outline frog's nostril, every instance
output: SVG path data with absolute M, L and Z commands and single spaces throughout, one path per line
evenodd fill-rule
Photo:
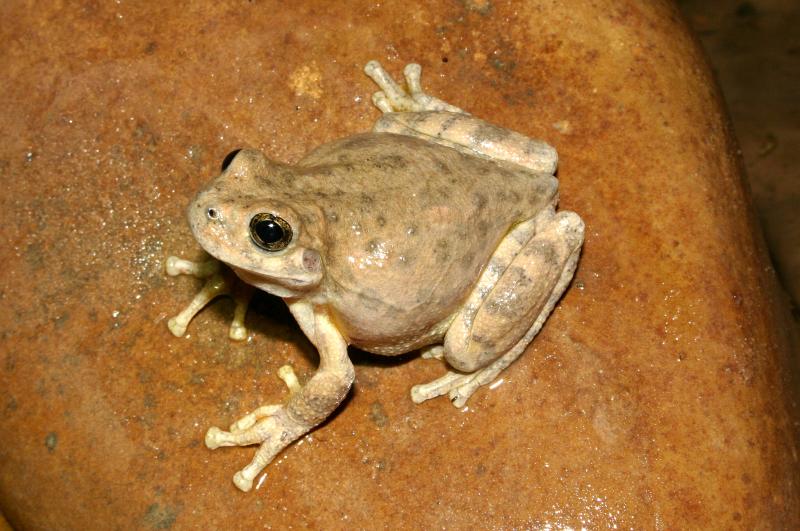
M 219 214 L 219 213 L 216 209 L 212 207 L 207 209 L 206 214 L 208 218 L 214 220 L 218 218 Z

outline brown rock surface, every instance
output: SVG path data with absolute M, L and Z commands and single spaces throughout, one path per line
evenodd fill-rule
M 742 183 L 735 145 L 707 67 L 674 7 L 666 3 L 607 0 L 591 3 L 465 1 L 434 3 L 300 3 L 221 1 L 191 9 L 171 3 L 55 3 L 35 10 L 18 1 L 0 4 L 0 41 L 2 228 L 0 408 L 0 508 L 12 525 L 23 528 L 211 528 L 267 526 L 374 527 L 390 522 L 419 527 L 493 527 L 788 528 L 800 528 L 792 336 Z M 396 74 L 409 60 L 422 62 L 429 91 L 495 123 L 547 140 L 559 149 L 562 206 L 579 212 L 588 225 L 584 255 L 573 286 L 527 354 L 505 372 L 503 386 L 479 392 L 462 413 L 442 398 L 416 407 L 407 394 L 412 384 L 430 380 L 443 370 L 436 362 L 411 358 L 394 362 L 356 353 L 357 385 L 340 413 L 269 466 L 261 488 L 245 495 L 231 485 L 231 475 L 252 457 L 252 449 L 206 450 L 201 441 L 207 427 L 285 397 L 276 369 L 288 361 L 306 378 L 314 369 L 315 355 L 280 302 L 264 297 L 248 317 L 253 339 L 241 345 L 226 339 L 230 302 L 215 304 L 191 324 L 189 338 L 173 338 L 164 324 L 194 293 L 197 281 L 164 277 L 165 255 L 200 256 L 182 215 L 192 193 L 215 174 L 224 155 L 240 146 L 257 147 L 278 160 L 292 161 L 323 141 L 366 130 L 379 113 L 368 103 L 373 87 L 360 68 L 375 57 Z

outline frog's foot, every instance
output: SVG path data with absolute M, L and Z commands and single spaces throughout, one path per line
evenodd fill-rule
M 184 335 L 189 323 L 199 311 L 215 298 L 222 295 L 231 295 L 235 302 L 234 316 L 229 331 L 229 338 L 236 340 L 244 340 L 247 336 L 247 331 L 244 325 L 244 320 L 248 305 L 253 293 L 252 287 L 236 279 L 232 272 L 223 270 L 219 261 L 213 259 L 203 262 L 194 262 L 171 256 L 166 261 L 166 271 L 169 276 L 176 276 L 182 274 L 194 276 L 198 278 L 207 279 L 205 284 L 186 308 L 168 321 L 168 327 L 175 336 L 180 337 Z
M 459 408 L 463 407 L 471 396 L 482 386 L 493 382 L 497 377 L 520 353 L 512 351 L 497 359 L 488 366 L 471 373 L 463 373 L 450 370 L 443 376 L 426 384 L 415 385 L 411 390 L 411 400 L 418 404 L 430 399 L 447 394 L 455 407 Z
M 309 426 L 304 425 L 291 418 L 283 405 L 265 405 L 235 421 L 230 427 L 230 431 L 225 431 L 213 426 L 206 432 L 205 445 L 211 450 L 224 446 L 245 446 L 255 444 L 261 444 L 252 461 L 233 476 L 233 481 L 237 488 L 245 492 L 250 490 L 255 478 L 275 457 L 282 450 L 309 430 Z M 299 391 L 301 387 L 291 367 L 287 365 L 280 368 L 278 374 L 293 394 Z
M 425 347 L 420 350 L 420 354 L 423 359 L 433 359 L 444 360 L 444 349 L 443 345 L 434 345 L 432 346 Z
M 411 63 L 405 66 L 404 73 L 408 92 L 402 89 L 377 61 L 372 61 L 367 63 L 364 69 L 365 73 L 378 85 L 381 90 L 374 93 L 372 98 L 373 102 L 383 113 L 400 112 L 443 111 L 466 114 L 463 110 L 427 94 L 422 91 L 420 80 L 421 74 L 421 65 Z

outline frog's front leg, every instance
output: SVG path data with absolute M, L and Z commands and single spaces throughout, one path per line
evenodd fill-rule
M 235 305 L 234 315 L 229 330 L 229 338 L 240 341 L 246 339 L 247 331 L 244 324 L 244 320 L 248 305 L 253 293 L 252 287 L 238 280 L 232 271 L 223 269 L 221 263 L 213 258 L 203 262 L 194 262 L 171 256 L 166 260 L 166 271 L 169 276 L 190 275 L 203 279 L 207 279 L 204 285 L 191 302 L 177 315 L 168 321 L 168 328 L 176 337 L 182 337 L 185 333 L 189 323 L 199 311 L 218 296 L 229 295 L 234 299 Z
M 444 358 L 455 370 L 428 384 L 414 386 L 411 397 L 417 403 L 448 393 L 455 407 L 461 407 L 478 388 L 493 381 L 497 375 L 521 354 L 539 331 L 573 276 L 583 239 L 583 223 L 575 213 L 563 211 L 555 214 L 550 207 L 536 218 L 516 226 L 501 243 L 464 306 L 446 333 L 442 352 Z
M 254 479 L 281 450 L 325 420 L 342 401 L 351 387 L 354 377 L 354 370 L 347 353 L 347 343 L 332 322 L 325 307 L 313 307 L 309 302 L 287 302 L 291 312 L 309 339 L 319 351 L 320 363 L 318 371 L 304 386 L 300 385 L 290 368 L 282 367 L 279 374 L 291 391 L 291 396 L 285 405 L 273 405 L 263 406 L 235 422 L 227 432 L 215 427 L 208 429 L 205 441 L 208 448 L 213 449 L 223 446 L 242 446 L 261 443 L 252 461 L 234 476 L 233 481 L 238 488 L 244 491 L 250 490 Z
M 474 117 L 465 111 L 423 92 L 420 84 L 421 68 L 418 64 L 408 64 L 404 70 L 408 92 L 404 91 L 383 68 L 377 61 L 370 61 L 365 67 L 365 72 L 382 89 L 373 94 L 373 102 L 384 114 L 375 124 L 373 131 L 399 134 L 416 137 L 447 146 L 465 153 L 494 160 L 509 162 L 538 173 L 554 174 L 558 160 L 556 150 L 545 142 L 527 137 L 521 134 L 489 123 Z

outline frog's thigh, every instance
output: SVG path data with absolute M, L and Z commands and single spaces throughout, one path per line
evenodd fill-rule
M 468 154 L 513 163 L 537 172 L 554 174 L 557 164 L 557 154 L 554 148 L 542 141 L 529 138 L 519 133 L 499 127 L 464 113 L 441 111 L 425 111 L 421 112 L 392 112 L 384 114 L 376 123 L 373 129 L 376 132 L 387 132 L 420 138 L 446 146 Z
M 561 212 L 553 216 L 550 210 L 550 216 L 537 218 L 536 234 L 519 251 L 476 309 L 465 308 L 464 313 L 455 321 L 461 326 L 451 327 L 445 338 L 444 357 L 452 367 L 460 371 L 470 373 L 482 368 L 512 350 L 519 350 L 514 357 L 522 350 L 515 348 L 524 337 L 529 342 L 537 332 L 572 278 L 583 237 L 583 223 L 577 215 L 571 212 Z

